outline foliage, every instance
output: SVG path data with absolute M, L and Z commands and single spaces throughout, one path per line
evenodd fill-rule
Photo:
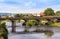
M 32 14 L 28 14 L 28 17 L 33 17 L 33 15 Z
M 56 16 L 60 16 L 60 11 L 56 11 L 56 15 L 55 13 Z
M 26 26 L 30 26 L 30 27 L 36 24 L 38 22 L 35 20 L 29 20 L 26 24 Z
M 1 23 L 3 24 L 0 24 L 0 28 L 1 26 L 3 30 L 1 31 L 3 32 L 0 32 L 1 33 L 3 33 L 1 35 L 5 38 L 3 39 L 8 39 L 8 31 L 6 27 L 5 23 Z
M 24 17 L 24 14 L 19 14 L 20 17 Z
M 35 20 L 29 20 L 27 23 L 26 21 L 25 32 L 27 31 L 28 33 L 28 30 L 30 27 L 35 25 L 37 21 Z
M 34 16 L 31 14 L 16 14 L 15 17 L 21 17 L 30 18 Z
M 50 21 L 49 20 L 48 25 L 54 24 L 56 22 L 52 21 Z
M 26 18 L 32 18 L 34 16 L 31 14 L 27 14 L 23 16 Z
M 15 17 L 20 17 L 20 15 L 18 14 L 16 14 Z
M 60 27 L 60 23 L 55 23 L 50 25 L 53 27 Z
M 47 24 L 47 20 L 46 19 L 42 19 L 39 23 L 38 25 L 40 26 L 45 25 L 46 22 Z
M 25 18 L 29 18 L 26 14 L 24 17 Z
M 51 31 L 46 31 L 45 34 L 46 36 L 51 37 L 53 34 L 53 32 Z
M 47 8 L 44 12 L 45 16 L 54 16 L 55 14 L 53 9 L 51 8 Z
M 14 17 L 23 17 L 25 15 L 23 14 L 18 14 L 14 15 Z

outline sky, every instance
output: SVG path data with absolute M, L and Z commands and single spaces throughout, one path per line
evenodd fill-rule
M 38 13 L 42 12 L 47 8 L 51 8 L 56 11 L 60 10 L 60 0 L 0 0 L 0 12 L 15 13 Z

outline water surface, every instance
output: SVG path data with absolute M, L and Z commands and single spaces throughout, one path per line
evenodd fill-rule
M 7 27 L 8 31 L 9 31 L 8 39 L 60 39 L 60 28 L 54 27 L 45 27 L 45 29 L 50 30 L 52 32 L 53 32 L 51 36 L 49 36 L 44 33 L 39 33 L 27 34 L 17 34 L 11 33 L 11 27 L 8 27 L 9 26 L 11 26 L 11 23 L 9 22 L 6 23 Z M 20 26 L 21 27 L 16 27 L 16 30 L 17 32 L 24 31 L 24 28 L 21 23 L 17 23 L 16 26 Z M 29 30 L 32 31 L 36 29 L 36 27 L 33 28 L 33 27 Z M 44 27 L 39 28 L 42 29 Z

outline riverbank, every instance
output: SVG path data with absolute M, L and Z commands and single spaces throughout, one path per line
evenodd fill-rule
M 50 25 L 53 27 L 60 27 L 60 23 L 54 23 Z
M 53 32 L 55 33 L 51 36 L 53 37 L 49 37 L 43 33 L 29 33 L 31 34 L 27 33 L 29 34 L 25 33 L 27 34 L 22 34 L 12 33 L 11 30 L 13 28 L 9 27 L 8 27 L 7 28 L 9 32 L 8 37 L 8 39 L 59 39 L 60 37 L 60 28 L 58 27 L 40 27 L 40 29 L 46 28 L 44 29 L 51 30 Z M 20 32 L 24 30 L 23 26 L 22 28 L 20 27 L 16 27 L 16 31 Z M 8 26 L 12 25 L 10 23 L 6 23 L 7 26 L 10 25 Z M 31 30 L 35 29 L 37 28 L 33 28 L 32 26 Z M 22 24 L 17 24 L 19 26 Z

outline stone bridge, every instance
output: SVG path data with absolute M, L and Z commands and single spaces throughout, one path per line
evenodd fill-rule
M 13 17 L 9 18 L 0 18 L 0 22 L 4 20 L 8 20 L 6 19 L 11 20 L 12 24 L 12 32 L 15 32 L 16 20 L 20 20 L 21 19 L 25 20 L 26 23 L 28 20 L 37 20 L 38 22 L 42 20 L 43 19 L 47 19 L 49 21 L 52 19 L 59 19 L 60 21 L 60 15 L 59 17 L 57 16 L 42 16 L 44 17 L 39 17 L 27 18 L 22 18 L 24 17 L 20 18 L 19 17 L 17 18 L 11 18 Z

